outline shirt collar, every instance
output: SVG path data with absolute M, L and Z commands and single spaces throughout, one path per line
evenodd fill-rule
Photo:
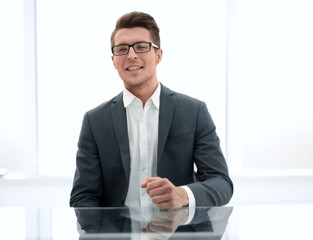
M 124 108 L 127 108 L 132 102 L 137 97 L 134 95 L 129 91 L 125 88 L 124 87 L 123 94 L 123 98 Z M 155 91 L 151 97 L 149 98 L 147 102 L 151 99 L 152 102 L 157 109 L 159 109 L 160 101 L 160 92 L 161 88 L 160 87 L 160 83 L 158 83 L 158 85 Z
M 130 92 L 125 88 L 124 87 L 123 94 L 123 98 L 124 108 L 127 108 L 136 97 Z

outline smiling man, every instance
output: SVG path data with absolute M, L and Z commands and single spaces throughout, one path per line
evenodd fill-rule
M 139 12 L 132 12 L 122 16 L 117 22 L 111 37 L 112 57 L 113 64 L 124 83 L 124 90 L 114 98 L 89 111 L 85 114 L 78 144 L 78 149 L 76 161 L 76 170 L 71 194 L 70 205 L 74 207 L 142 207 L 157 206 L 161 209 L 176 209 L 187 206 L 191 207 L 200 206 L 219 206 L 227 204 L 231 198 L 233 191 L 233 185 L 228 173 L 227 165 L 221 150 L 218 137 L 215 131 L 215 126 L 204 102 L 170 90 L 160 83 L 157 77 L 157 65 L 162 61 L 162 52 L 160 44 L 159 29 L 153 17 L 145 13 Z

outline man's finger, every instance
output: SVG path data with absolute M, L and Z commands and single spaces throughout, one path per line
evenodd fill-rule
M 164 195 L 160 195 L 152 197 L 151 199 L 154 204 L 158 204 L 163 203 L 170 201 L 171 201 L 171 196 L 170 198 L 169 194 L 162 194 Z
M 141 184 L 141 188 L 146 188 L 148 183 L 152 182 L 156 180 L 160 179 L 160 177 L 147 177 L 148 178 L 145 178 L 144 182 Z

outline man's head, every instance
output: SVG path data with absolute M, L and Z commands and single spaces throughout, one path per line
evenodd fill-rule
M 115 36 L 117 31 L 124 28 L 132 28 L 139 27 L 146 28 L 150 33 L 153 41 L 160 49 L 160 41 L 159 28 L 156 22 L 153 17 L 148 14 L 141 12 L 131 12 L 126 14 L 119 18 L 116 24 L 114 31 L 112 32 L 111 39 L 111 46 L 112 48 L 115 44 Z
M 144 91 L 147 96 L 153 93 L 157 86 L 158 82 L 156 72 L 156 68 L 162 58 L 162 51 L 160 47 L 159 29 L 154 19 L 148 14 L 137 12 L 131 12 L 121 17 L 117 22 L 115 30 L 113 31 L 111 40 L 113 57 L 112 55 L 113 64 L 124 83 L 125 88 L 138 97 L 139 95 L 139 91 Z

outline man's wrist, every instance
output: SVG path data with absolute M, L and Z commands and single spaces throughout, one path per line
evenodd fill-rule
M 179 194 L 182 200 L 182 207 L 187 207 L 189 204 L 189 197 L 187 192 L 185 188 L 183 187 L 178 187 L 179 191 Z
M 188 186 L 184 185 L 185 186 L 181 186 L 186 192 L 188 196 L 188 203 L 189 215 L 187 221 L 186 220 L 185 225 L 189 224 L 192 221 L 193 217 L 194 217 L 196 204 L 194 195 L 190 188 Z

